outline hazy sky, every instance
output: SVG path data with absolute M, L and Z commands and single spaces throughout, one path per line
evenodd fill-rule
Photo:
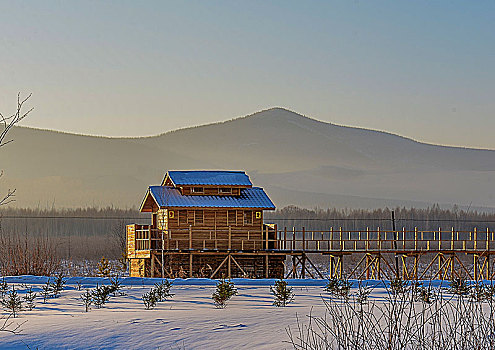
M 389 131 L 424 141 L 442 144 L 495 148 L 495 1 L 277 1 L 117 1 L 0 1 L 0 112 L 13 111 L 17 91 L 33 93 L 32 104 L 36 110 L 23 125 L 82 133 L 117 136 L 134 136 L 156 134 L 181 127 L 230 119 L 274 106 L 282 106 L 315 118 L 334 123 Z

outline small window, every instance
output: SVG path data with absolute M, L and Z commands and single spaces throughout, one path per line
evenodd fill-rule
M 262 215 L 262 213 L 258 211 L 257 213 L 256 211 L 256 219 L 261 219 Z
M 192 189 L 192 193 L 202 193 L 204 192 L 204 188 L 202 187 L 193 187 Z
M 203 210 L 196 210 L 194 214 L 194 219 L 195 225 L 202 225 L 204 221 L 203 212 Z
M 234 210 L 228 210 L 227 217 L 228 223 L 227 221 L 228 226 L 238 225 L 237 224 L 236 215 L 236 211 Z
M 232 189 L 230 188 L 219 188 L 219 193 L 222 194 L 230 194 L 232 193 Z
M 187 211 L 185 210 L 179 210 L 178 215 L 178 221 L 180 226 L 186 226 L 187 224 Z
M 175 211 L 169 211 L 169 218 L 174 218 L 174 214 L 175 216 L 174 212 Z
M 244 211 L 244 225 L 251 225 L 252 223 L 252 211 Z

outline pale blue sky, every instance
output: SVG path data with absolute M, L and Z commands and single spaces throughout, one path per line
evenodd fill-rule
M 7 112 L 13 110 L 16 91 L 33 92 L 32 104 L 36 109 L 24 125 L 90 134 L 134 136 L 156 134 L 181 127 L 229 119 L 274 106 L 281 106 L 321 120 L 347 125 L 384 130 L 432 143 L 490 148 L 495 149 L 495 2 L 491 1 L 219 1 L 127 1 L 0 1 L 0 111 Z

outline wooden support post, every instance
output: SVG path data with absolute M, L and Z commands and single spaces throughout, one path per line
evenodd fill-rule
M 189 225 L 189 249 L 192 250 L 192 225 Z
M 189 255 L 189 277 L 192 278 L 193 276 L 193 255 L 191 252 Z
M 442 229 L 440 226 L 438 229 L 438 251 L 442 251 Z
M 477 281 L 478 281 L 478 258 L 477 254 L 474 254 L 473 256 L 474 268 L 473 266 L 474 270 L 474 280 Z
M 228 258 L 228 278 L 231 279 L 231 256 L 229 253 Z
M 477 229 L 475 226 L 474 231 L 474 249 L 476 252 L 477 248 Z
M 306 264 L 306 257 L 304 252 L 302 253 L 301 262 L 302 266 L 301 271 L 301 278 L 304 279 L 305 279 L 306 266 L 305 262 Z
M 296 264 L 297 266 L 296 258 L 293 254 L 292 256 L 292 278 L 297 278 L 297 268 Z
M 291 250 L 295 250 L 296 238 L 296 232 L 295 227 L 293 227 L 292 234 L 292 245 Z
M 451 251 L 455 250 L 454 249 L 454 227 L 452 227 L 451 232 Z
M 151 260 L 151 272 L 150 277 L 153 278 L 155 277 L 155 267 L 154 254 L 152 253 L 150 254 Z
M 331 227 L 330 236 L 330 250 L 332 250 L 333 252 L 334 246 L 334 241 L 333 243 L 334 237 L 334 232 L 333 227 Z
M 377 279 L 381 279 L 381 254 L 379 253 L 376 259 L 377 259 Z
M 378 227 L 377 230 L 377 234 L 378 246 L 378 250 L 381 251 L 381 234 L 380 227 Z
M 286 246 L 287 240 L 287 227 L 284 227 L 284 234 L 283 249 L 286 250 L 287 248 L 287 244 Z
M 366 249 L 364 250 L 368 251 L 369 249 L 369 229 L 367 226 L 366 231 Z
M 161 278 L 164 278 L 164 233 L 162 229 L 162 235 L 161 258 Z
M 443 264 L 444 262 L 444 258 L 443 254 L 439 253 L 438 256 L 438 274 L 441 280 L 444 280 L 444 273 L 442 271 Z
M 231 244 L 232 234 L 231 226 L 229 226 L 228 237 L 228 249 L 230 252 L 231 248 Z M 229 260 L 230 262 L 230 259 Z
M 487 228 L 487 249 L 486 247 L 487 253 L 487 279 L 489 279 L 491 275 L 490 272 L 491 263 L 490 244 L 490 232 L 488 226 Z
M 418 247 L 417 246 L 418 234 L 417 227 L 415 227 L 414 232 L 414 249 L 416 252 Z
M 305 231 L 305 227 L 303 227 L 302 230 L 302 250 L 304 251 L 306 248 L 306 242 Z
M 267 253 L 265 256 L 265 278 L 269 278 L 269 257 Z
M 343 245 L 342 229 L 342 227 L 340 227 L 339 230 L 339 244 L 340 250 L 341 250 L 345 249 L 345 245 Z
M 267 225 L 265 232 L 265 249 L 268 250 L 269 248 L 269 232 L 268 227 Z
M 333 270 L 334 260 L 333 262 L 334 258 L 333 255 L 330 255 L 329 258 L 329 277 L 332 278 L 333 278 Z
M 366 279 L 369 280 L 370 278 L 370 265 L 372 261 L 372 259 L 371 254 L 367 253 L 366 256 L 366 266 L 365 264 L 366 272 Z
M 151 245 L 152 239 L 151 240 L 152 233 L 152 229 L 151 226 L 148 230 L 148 249 L 150 249 L 151 251 L 152 247 Z

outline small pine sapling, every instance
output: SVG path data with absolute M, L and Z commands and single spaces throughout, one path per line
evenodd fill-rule
M 0 298 L 3 298 L 7 292 L 8 290 L 8 286 L 7 282 L 6 282 L 4 277 L 3 277 L 1 282 L 0 283 Z
M 171 298 L 175 295 L 169 292 L 173 283 L 167 280 L 163 280 L 163 281 L 156 283 L 155 284 L 153 289 L 155 293 L 157 300 L 157 301 L 161 302 L 165 300 L 170 297 Z
M 154 289 L 151 289 L 149 293 L 146 293 L 142 295 L 142 299 L 146 309 L 147 310 L 153 309 L 156 305 L 157 301 L 157 297 L 155 292 Z
M 472 287 L 470 293 L 470 299 L 477 302 L 486 302 L 491 301 L 493 295 L 490 289 L 481 282 L 479 282 Z
M 100 261 L 97 265 L 98 271 L 98 275 L 102 277 L 110 277 L 111 269 L 109 261 L 103 256 Z
M 53 295 L 53 297 L 58 298 L 56 297 L 60 296 L 61 291 L 63 290 L 66 282 L 64 279 L 63 274 L 59 274 L 54 281 L 54 282 L 51 283 L 51 288 Z
M 77 288 L 77 290 L 80 291 L 82 287 L 82 283 L 79 281 L 76 282 Z
M 93 295 L 88 288 L 86 290 L 80 297 L 83 302 L 85 306 L 85 312 L 88 312 L 90 307 L 93 302 Z
M 332 279 L 329 279 L 327 285 L 326 283 L 325 289 L 328 293 L 334 296 L 343 298 L 347 300 L 349 297 L 350 290 L 351 286 L 351 283 L 347 280 L 334 278 L 330 278 Z
M 114 277 L 110 278 L 110 284 L 111 282 L 110 288 L 110 292 L 113 293 L 113 296 L 117 296 L 117 292 L 120 296 L 124 296 L 126 294 L 123 292 L 121 292 L 122 288 L 122 284 L 120 280 L 118 275 L 117 275 Z
M 111 288 L 110 286 L 104 286 L 106 285 L 99 286 L 98 283 L 96 287 L 92 292 L 92 296 L 93 304 L 94 304 L 96 308 L 100 308 L 109 300 L 110 296 Z
M 126 252 L 124 252 L 121 254 L 121 258 L 119 259 L 120 267 L 120 268 L 122 272 L 126 272 L 127 270 L 127 256 Z
M 34 309 L 36 305 L 35 300 L 36 296 L 37 298 L 37 293 L 33 292 L 31 285 L 26 291 L 26 293 L 23 297 L 24 300 L 26 304 L 27 309 L 30 311 Z
M 356 302 L 361 305 L 366 304 L 368 301 L 369 295 L 371 294 L 372 290 L 371 288 L 367 286 L 363 286 L 361 282 L 360 281 L 356 294 Z
M 42 287 L 41 294 L 43 298 L 43 302 L 45 305 L 46 301 L 52 293 L 52 285 L 48 279 L 47 281 Z
M 6 310 L 15 318 L 22 309 L 22 302 L 20 297 L 15 289 L 15 286 L 12 286 L 12 290 L 4 296 L 4 297 L 0 302 L 5 310 Z
M 281 279 L 276 281 L 274 286 L 270 286 L 270 289 L 275 299 L 273 303 L 276 307 L 284 307 L 288 304 L 293 301 L 294 297 L 293 288 L 288 286 L 288 282 Z
M 463 296 L 468 295 L 470 291 L 469 285 L 465 279 L 457 278 L 455 278 L 450 282 L 449 289 L 450 292 L 456 295 Z
M 215 292 L 212 294 L 212 298 L 216 307 L 219 308 L 225 308 L 227 301 L 231 299 L 231 297 L 238 294 L 237 290 L 235 287 L 233 282 L 222 279 L 217 283 Z
M 391 279 L 389 289 L 390 293 L 394 296 L 400 295 L 404 295 L 407 292 L 408 288 L 408 282 L 400 278 L 396 278 L 392 280 Z

